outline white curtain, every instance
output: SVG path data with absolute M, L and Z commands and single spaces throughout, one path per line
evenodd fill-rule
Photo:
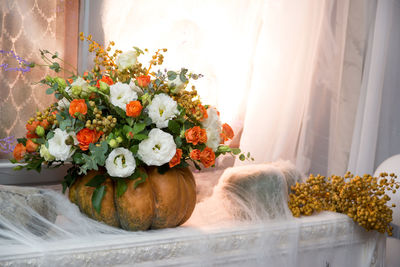
M 165 59 L 165 66 L 174 70 L 184 66 L 195 72 L 205 74 L 204 78 L 197 82 L 196 86 L 204 102 L 217 106 L 221 113 L 223 121 L 231 124 L 237 133 L 243 130 L 240 142 L 242 150 L 251 152 L 257 163 L 286 159 L 296 164 L 301 171 L 325 174 L 342 174 L 347 171 L 351 152 L 353 157 L 357 141 L 360 119 L 356 120 L 365 92 L 366 54 L 370 50 L 376 12 L 376 0 L 325 0 L 285 1 L 260 0 L 248 1 L 244 0 L 194 1 L 175 0 L 167 1 L 145 0 L 128 1 L 124 0 L 116 1 L 102 0 L 93 5 L 91 1 L 82 1 L 84 7 L 97 11 L 87 12 L 96 22 L 89 19 L 86 26 L 80 26 L 93 34 L 96 39 L 106 42 L 113 40 L 122 51 L 136 46 L 152 50 L 165 47 L 169 49 Z
M 400 110 L 398 102 L 400 99 L 400 33 L 399 29 L 400 21 L 400 0 L 383 0 L 378 2 L 374 27 L 371 27 L 371 31 L 366 62 L 366 67 L 364 71 L 360 98 L 357 113 L 357 117 L 351 149 L 351 154 L 349 164 L 349 169 L 355 173 L 373 173 L 375 168 L 384 160 L 392 155 L 400 153 L 400 122 L 399 118 Z

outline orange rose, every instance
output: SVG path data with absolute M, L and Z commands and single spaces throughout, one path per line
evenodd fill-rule
M 199 149 L 195 149 L 191 151 L 189 156 L 190 156 L 191 159 L 196 160 L 200 160 L 200 153 L 201 153 Z
M 39 126 L 41 126 L 45 129 L 47 129 L 49 127 L 49 123 L 47 119 L 42 120 L 39 124 L 41 125 Z
M 207 141 L 207 134 L 206 129 L 200 129 L 199 139 L 199 143 L 206 143 Z
M 96 87 L 99 88 L 100 88 L 100 81 L 101 81 L 109 85 L 113 85 L 114 83 L 111 77 L 103 75 L 101 79 L 97 81 Z
M 26 135 L 26 138 L 39 138 L 39 136 L 34 132 L 32 132 L 28 131 Z
M 88 150 L 90 143 L 96 143 L 100 137 L 103 133 L 100 131 L 101 132 L 94 131 L 96 130 L 91 130 L 87 128 L 84 128 L 78 132 L 76 136 L 79 143 L 79 145 L 80 149 L 84 151 Z
M 210 147 L 206 147 L 202 152 L 201 150 L 200 156 L 200 160 L 204 166 L 206 168 L 207 168 L 215 164 L 215 154 L 211 148 Z
M 34 152 L 37 150 L 37 149 L 39 145 L 35 143 L 30 139 L 29 138 L 26 142 L 26 151 L 31 152 L 29 153 Z
M 179 164 L 180 162 L 180 160 L 182 156 L 182 150 L 180 149 L 176 149 L 176 153 L 170 161 L 169 163 L 169 167 L 171 168 Z
M 234 137 L 234 133 L 231 127 L 226 123 L 222 125 L 221 139 L 221 143 L 222 143 L 233 138 Z
M 207 110 L 203 105 L 199 104 L 198 105 L 198 109 L 193 108 L 192 110 L 191 110 L 194 115 L 197 111 L 200 111 L 202 114 L 202 119 L 201 117 L 200 121 L 204 121 L 203 120 L 208 118 L 208 115 Z
M 27 123 L 26 126 L 26 128 L 29 132 L 34 133 L 36 129 L 36 127 L 41 123 L 38 121 L 33 121 L 31 124 Z
M 132 101 L 127 104 L 126 105 L 126 115 L 132 117 L 136 118 L 137 117 L 140 115 L 142 110 L 142 106 L 140 102 L 138 101 Z
M 72 79 L 67 79 L 68 83 L 71 84 L 75 81 Z
M 25 146 L 21 143 L 18 143 L 15 147 L 13 151 L 13 155 L 16 160 L 18 161 L 22 160 L 25 154 L 26 154 L 26 150 Z
M 206 129 L 202 129 L 198 126 L 195 126 L 185 131 L 185 137 L 187 142 L 189 143 L 193 143 L 193 145 L 197 145 L 199 143 L 203 143 L 207 141 Z
M 136 78 L 136 79 L 138 83 L 139 86 L 143 87 L 147 87 L 149 85 L 150 81 L 150 76 L 146 75 L 143 75 Z
M 74 99 L 70 104 L 69 108 L 69 112 L 72 117 L 75 118 L 75 113 L 81 113 L 79 114 L 86 115 L 87 113 L 87 106 L 84 99 Z

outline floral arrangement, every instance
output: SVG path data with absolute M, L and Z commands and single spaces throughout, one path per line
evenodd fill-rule
M 126 190 L 125 179 L 136 179 L 135 187 L 142 183 L 146 177 L 139 167 L 156 166 L 161 174 L 171 168 L 186 167 L 190 164 L 198 169 L 212 167 L 219 155 L 228 153 L 239 156 L 241 160 L 250 159 L 250 154 L 245 155 L 237 148 L 232 148 L 223 144 L 235 136 L 230 125 L 221 123 L 219 113 L 214 107 L 202 104 L 194 85 L 188 89 L 190 81 L 202 78 L 201 74 L 193 74 L 183 67 L 180 71 L 164 70 L 151 71 L 154 67 L 163 63 L 165 49 L 159 49 L 152 57 L 147 68 L 138 62 L 138 57 L 148 51 L 137 48 L 124 52 L 117 50 L 111 54 L 113 41 L 105 49 L 89 36 L 85 37 L 82 32 L 79 39 L 89 41 L 89 51 L 95 53 L 94 69 L 79 76 L 72 70 L 69 79 L 47 76 L 40 83 L 47 86 L 46 94 L 53 94 L 58 101 L 43 111 L 38 111 L 26 124 L 27 133 L 25 138 L 20 138 L 13 152 L 13 163 L 27 163 L 14 168 L 40 171 L 43 164 L 50 168 L 62 165 L 66 162 L 72 163 L 64 180 L 63 185 L 64 190 L 71 185 L 78 176 L 103 167 L 111 178 L 118 181 L 118 194 L 122 195 Z M 48 67 L 56 72 L 64 71 L 67 64 L 60 59 L 57 53 L 41 50 L 42 58 Z M 104 178 L 96 176 L 90 184 L 98 186 L 103 182 Z M 103 195 L 93 197 L 101 200 Z M 34 63 L 29 64 L 34 67 Z

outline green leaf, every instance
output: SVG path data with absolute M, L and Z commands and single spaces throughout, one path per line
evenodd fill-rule
M 134 185 L 134 189 L 136 189 L 140 184 L 145 182 L 146 180 L 146 178 L 142 177 L 140 177 L 140 179 L 135 181 Z
M 180 136 L 176 136 L 174 140 L 177 147 L 181 147 L 182 145 L 182 138 L 181 140 Z
M 231 149 L 233 154 L 236 155 L 240 154 L 241 152 L 242 151 L 238 148 L 233 148 Z
M 125 179 L 118 179 L 117 182 L 117 196 L 120 197 L 125 193 L 127 189 L 127 185 Z
M 86 162 L 84 160 L 82 154 L 83 153 L 77 152 L 75 154 L 74 152 L 73 158 L 72 156 L 74 162 L 77 164 L 82 164 Z
M 160 174 L 165 174 L 170 168 L 168 163 L 165 164 L 160 166 L 157 168 L 157 169 Z
M 167 72 L 168 80 L 169 80 L 171 81 L 176 79 L 177 75 L 177 73 L 173 71 L 169 71 Z
M 54 93 L 54 89 L 53 88 L 49 88 L 46 90 L 46 94 L 50 95 Z
M 18 138 L 17 141 L 18 143 L 22 143 L 25 147 L 26 145 L 26 143 L 27 139 L 25 138 Z
M 239 159 L 242 161 L 246 160 L 245 159 L 245 155 L 244 154 L 240 154 Z
M 95 176 L 89 181 L 89 182 L 85 184 L 86 186 L 95 187 L 97 188 L 98 187 L 106 180 L 106 176 L 104 175 L 100 174 Z
M 139 48 L 135 46 L 133 48 L 136 50 L 137 54 L 137 55 L 144 54 L 144 52 Z
M 144 134 L 135 134 L 133 138 L 133 139 L 141 141 L 142 140 L 144 140 L 148 138 L 148 135 Z
M 179 73 L 180 80 L 184 83 L 188 81 L 187 77 L 186 79 L 186 74 L 188 70 L 183 68 L 182 67 L 180 74 Z
M 143 123 L 138 123 L 134 124 L 133 129 L 133 133 L 135 134 L 139 133 L 145 129 L 146 125 L 146 123 L 142 122 Z
M 92 143 L 89 145 L 89 149 L 93 156 L 94 156 L 95 160 L 98 165 L 103 166 L 105 162 L 106 158 L 106 154 L 108 149 L 108 145 L 106 141 L 104 141 L 100 143 L 100 146 L 97 146 Z
M 126 120 L 129 126 L 132 126 L 134 122 L 133 118 L 128 117 L 127 119 L 126 117 Z
M 168 123 L 168 129 L 174 134 L 179 135 L 180 133 L 181 128 L 179 123 L 178 122 L 174 120 L 170 120 Z
M 251 154 L 250 156 L 250 152 L 247 153 L 247 158 L 250 158 Z
M 55 132 L 51 131 L 49 132 L 48 133 L 46 137 L 48 141 L 50 139 L 53 138 L 54 134 L 54 133 Z
M 55 71 L 55 72 L 59 72 L 60 71 L 60 67 L 59 63 L 55 62 L 53 62 L 53 63 L 49 68 Z
M 19 166 L 15 166 L 13 169 L 13 170 L 18 171 L 23 169 L 23 166 L 21 165 L 17 165 Z
M 222 145 L 218 147 L 217 152 L 225 153 L 227 152 L 231 152 L 232 150 L 229 146 L 223 145 Z
M 14 164 L 18 163 L 18 161 L 14 159 L 10 159 L 9 161 Z
M 101 203 L 103 199 L 106 192 L 106 186 L 104 185 L 101 186 L 96 188 L 93 193 L 92 198 L 92 204 L 94 208 L 97 212 L 98 213 L 100 213 L 101 207 Z
M 130 149 L 130 150 L 133 154 L 137 154 L 139 147 L 138 145 L 133 145 Z

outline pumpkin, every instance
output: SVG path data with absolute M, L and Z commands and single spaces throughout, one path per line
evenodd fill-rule
M 175 168 L 169 169 L 165 174 L 160 174 L 156 167 L 151 167 L 145 170 L 148 176 L 146 180 L 135 188 L 134 187 L 135 180 L 131 180 L 127 179 L 127 190 L 122 196 L 118 197 L 116 190 L 116 183 L 108 176 L 103 184 L 106 185 L 106 192 L 101 203 L 101 208 L 99 213 L 95 210 L 92 204 L 92 196 L 95 188 L 85 185 L 95 176 L 101 174 L 105 174 L 105 171 L 90 171 L 84 176 L 78 178 L 70 188 L 69 193 L 69 199 L 78 206 L 83 213 L 96 220 L 101 221 L 109 225 L 133 231 L 140 230 L 168 228 L 179 226 L 189 219 L 194 209 L 196 201 L 196 187 L 193 175 L 188 168 Z

